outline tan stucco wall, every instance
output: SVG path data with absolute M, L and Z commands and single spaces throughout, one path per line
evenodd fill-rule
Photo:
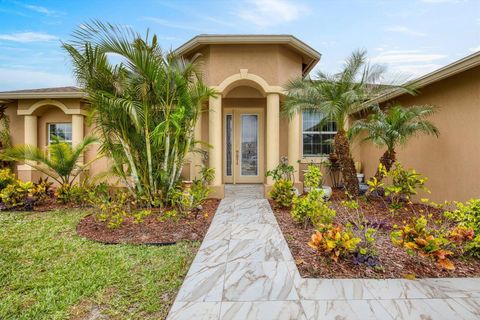
M 248 72 L 262 77 L 271 85 L 284 85 L 290 78 L 300 76 L 302 71 L 302 59 L 300 55 L 281 45 L 273 45 L 213 45 L 207 46 L 199 50 L 202 55 L 204 75 L 204 79 L 208 85 L 214 86 L 219 84 L 228 77 L 239 72 L 240 69 L 248 69 Z
M 439 108 L 437 114 L 429 118 L 440 130 L 440 137 L 422 136 L 411 139 L 406 146 L 398 149 L 397 154 L 399 160 L 404 166 L 415 169 L 429 178 L 427 185 L 433 194 L 427 196 L 436 201 L 453 200 L 463 201 L 473 197 L 480 197 L 480 128 L 479 124 L 480 114 L 480 66 L 422 88 L 417 96 L 401 96 L 395 100 L 405 106 L 425 104 L 432 104 Z M 380 150 L 368 142 L 362 144 L 355 156 L 359 155 L 367 177 L 373 176 L 378 164 L 378 160 L 384 150 Z

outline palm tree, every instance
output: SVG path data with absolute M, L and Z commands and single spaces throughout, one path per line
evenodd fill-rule
M 295 113 L 305 111 L 317 111 L 322 113 L 324 121 L 335 120 L 338 129 L 334 139 L 334 147 L 339 159 L 340 168 L 345 184 L 346 190 L 350 195 L 355 196 L 359 194 L 359 187 L 354 162 L 350 150 L 349 142 L 346 132 L 346 127 L 349 115 L 373 104 L 374 98 L 383 93 L 394 88 L 402 89 L 403 87 L 379 85 L 379 81 L 384 73 L 385 69 L 378 65 L 370 65 L 367 61 L 365 51 L 355 51 L 346 61 L 343 68 L 339 73 L 331 74 L 319 71 L 315 80 L 298 78 L 288 83 L 286 87 L 287 97 L 284 107 L 284 113 L 289 116 Z
M 64 142 L 55 137 L 53 143 L 48 146 L 48 150 L 44 151 L 37 147 L 27 145 L 11 147 L 5 150 L 0 154 L 0 158 L 4 160 L 17 161 L 27 161 L 29 165 L 58 182 L 62 187 L 72 184 L 78 175 L 94 161 L 98 159 L 98 157 L 85 164 L 80 164 L 79 159 L 89 145 L 97 141 L 96 137 L 88 136 L 77 145 L 72 147 L 69 143 Z
M 145 39 L 127 27 L 119 26 L 94 21 L 84 25 L 74 33 L 72 42 L 63 44 L 64 49 L 68 52 L 72 60 L 77 80 L 87 93 L 92 112 L 90 119 L 93 123 L 101 140 L 101 149 L 113 162 L 113 172 L 119 176 L 132 193 L 153 202 L 155 197 L 165 201 L 167 195 L 179 182 L 181 172 L 187 153 L 194 149 L 194 128 L 203 105 L 215 92 L 203 83 L 199 68 L 199 56 L 195 56 L 189 61 L 176 56 L 171 52 L 164 53 L 158 45 L 156 36 L 149 37 L 148 31 Z M 112 55 L 121 62 L 113 63 Z
M 436 108 L 428 105 L 420 106 L 403 107 L 400 105 L 395 105 L 384 111 L 377 106 L 373 108 L 373 113 L 370 114 L 368 118 L 355 121 L 348 134 L 353 137 L 362 132 L 366 132 L 366 137 L 362 140 L 368 140 L 380 147 L 386 147 L 387 149 L 381 157 L 380 162 L 385 168 L 388 173 L 396 160 L 396 147 L 406 143 L 408 139 L 421 133 L 429 135 L 434 135 L 438 137 L 439 133 L 437 127 L 425 119 L 436 112 Z M 378 169 L 374 177 L 379 181 L 384 177 Z

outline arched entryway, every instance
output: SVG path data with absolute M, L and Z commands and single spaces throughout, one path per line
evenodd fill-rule
M 216 177 L 212 184 L 216 193 L 223 195 L 223 183 L 264 183 L 268 189 L 273 183 L 270 178 L 265 177 L 266 171 L 274 168 L 278 165 L 281 155 L 287 155 L 293 159 L 298 159 L 299 145 L 297 139 L 291 139 L 283 142 L 289 146 L 285 148 L 285 152 L 280 155 L 280 123 L 285 123 L 287 127 L 282 129 L 286 136 L 299 137 L 298 118 L 289 121 L 281 120 L 280 109 L 280 101 L 284 90 L 278 86 L 272 86 L 260 76 L 250 73 L 245 69 L 241 69 L 239 73 L 228 77 L 217 86 L 213 87 L 220 94 L 210 99 L 208 117 L 209 166 L 215 169 Z M 246 132 L 249 128 L 257 129 L 257 133 L 242 137 L 242 132 Z

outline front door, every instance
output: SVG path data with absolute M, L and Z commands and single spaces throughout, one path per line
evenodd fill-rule
M 264 159 L 263 152 L 264 148 L 263 127 L 263 109 L 253 108 L 233 109 L 226 109 L 224 113 L 224 146 L 224 179 L 225 183 L 264 183 Z

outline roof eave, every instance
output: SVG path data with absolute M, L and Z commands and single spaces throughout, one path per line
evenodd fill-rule
M 13 92 L 11 93 L 0 93 L 0 100 L 17 100 L 24 99 L 22 100 L 29 99 L 84 99 L 89 96 L 84 92 L 34 92 L 30 93 L 26 92 L 21 93 L 19 92 L 17 93 Z

